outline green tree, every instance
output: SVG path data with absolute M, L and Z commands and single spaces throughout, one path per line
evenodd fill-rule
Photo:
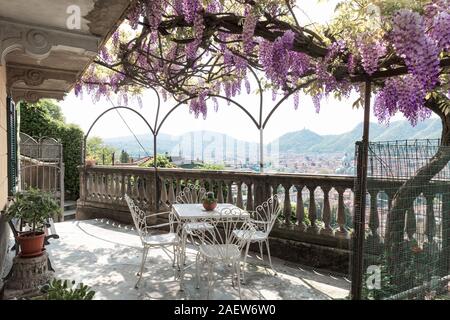
M 207 163 L 203 163 L 201 164 L 197 164 L 195 167 L 195 169 L 210 170 L 223 170 L 225 169 L 224 165 L 220 164 Z
M 77 199 L 79 192 L 79 177 L 78 166 L 81 165 L 81 156 L 83 139 L 84 133 L 77 125 L 65 123 L 61 110 L 54 100 L 45 99 L 33 104 L 21 102 L 20 107 L 20 131 L 36 138 L 43 137 L 51 137 L 60 141 L 63 145 L 63 156 L 65 167 L 65 189 L 68 199 Z
M 122 150 L 120 156 L 120 162 L 123 163 L 129 163 L 130 159 L 130 158 L 129 154 L 126 151 Z
M 97 163 L 101 164 L 110 165 L 112 164 L 112 154 L 118 150 L 110 146 L 105 145 L 103 141 L 100 137 L 95 136 L 87 139 L 86 150 L 86 154 L 87 158 L 94 159 Z M 105 161 L 103 162 L 103 157 Z
M 172 168 L 176 167 L 170 160 L 166 155 L 162 155 L 158 154 L 156 158 L 157 167 L 166 168 Z M 153 158 L 149 158 L 149 159 L 140 165 L 140 167 L 152 167 L 154 166 L 154 162 Z
M 61 109 L 59 105 L 53 100 L 47 99 L 43 99 L 45 100 L 41 100 L 36 104 L 38 104 L 44 109 L 45 109 L 47 113 L 53 120 L 58 121 L 65 123 L 65 118 Z

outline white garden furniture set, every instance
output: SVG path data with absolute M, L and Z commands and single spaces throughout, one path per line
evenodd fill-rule
M 269 235 L 281 210 L 276 195 L 271 197 L 252 212 L 245 211 L 231 204 L 219 203 L 213 211 L 206 211 L 201 203 L 206 190 L 198 185 L 189 184 L 176 196 L 176 202 L 171 207 L 171 211 L 147 214 L 127 195 L 124 195 L 143 246 L 142 259 L 135 288 L 139 287 L 149 249 L 157 247 L 161 249 L 168 255 L 172 262 L 172 266 L 176 268 L 175 277 L 180 282 L 180 290 L 184 290 L 184 279 L 185 271 L 189 268 L 195 266 L 196 270 L 196 284 L 199 289 L 204 267 L 207 267 L 208 300 L 215 284 L 214 269 L 216 265 L 231 269 L 233 287 L 237 287 L 240 296 L 241 282 L 245 282 L 244 272 L 249 248 L 251 243 L 258 243 L 260 249 L 261 259 L 263 259 L 263 245 L 266 245 L 269 264 L 274 273 L 270 254 Z M 186 249 L 189 242 L 195 250 L 195 263 L 188 264 Z M 162 223 L 158 222 L 161 216 L 167 217 L 169 221 Z M 169 230 L 168 234 L 160 232 L 163 227 Z

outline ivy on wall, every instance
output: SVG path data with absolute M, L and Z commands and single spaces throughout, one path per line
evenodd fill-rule
M 51 100 L 45 99 L 33 104 L 21 102 L 20 107 L 20 131 L 36 138 L 45 136 L 54 138 L 60 141 L 63 145 L 63 155 L 65 167 L 65 187 L 67 198 L 75 200 L 79 197 L 79 175 L 77 167 L 81 164 L 81 153 L 84 134 L 80 127 L 75 125 L 66 123 L 58 105 Z

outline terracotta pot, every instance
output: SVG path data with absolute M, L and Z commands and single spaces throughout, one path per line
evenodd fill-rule
M 208 211 L 211 211 L 215 209 L 217 205 L 217 202 L 212 202 L 204 201 L 203 204 L 204 209 Z
M 96 165 L 96 161 L 93 159 L 89 159 L 85 161 L 85 163 L 86 167 L 92 167 Z
M 21 233 L 17 236 L 17 240 L 20 246 L 22 256 L 36 256 L 40 255 L 43 251 L 44 241 L 45 237 L 45 233 L 41 231 L 37 231 L 35 232 L 31 231 L 29 232 L 25 232 Z

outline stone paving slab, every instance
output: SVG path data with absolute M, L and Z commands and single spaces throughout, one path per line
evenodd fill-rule
M 202 281 L 200 289 L 196 289 L 195 272 L 194 267 L 186 270 L 185 291 L 180 291 L 179 282 L 174 280 L 175 272 L 168 257 L 159 249 L 150 249 L 146 265 L 146 269 L 139 289 L 133 288 L 137 278 L 136 273 L 139 268 L 142 249 L 139 237 L 129 226 L 120 226 L 109 221 L 99 220 L 85 220 L 83 221 L 68 221 L 54 224 L 61 239 L 51 241 L 51 245 L 47 247 L 57 278 L 80 281 L 92 287 L 96 292 L 95 299 L 191 299 L 206 299 L 207 295 L 206 281 Z M 274 266 L 278 274 L 276 276 L 252 253 L 248 260 L 248 270 L 246 274 L 246 284 L 241 287 L 242 299 L 343 299 L 348 295 L 350 283 L 341 277 L 334 277 L 328 274 L 306 269 L 274 258 Z M 231 279 L 227 273 L 219 269 L 216 275 L 217 279 L 211 299 L 239 299 L 238 291 L 231 286 Z M 188 260 L 194 261 L 195 251 L 191 247 L 188 251 Z

